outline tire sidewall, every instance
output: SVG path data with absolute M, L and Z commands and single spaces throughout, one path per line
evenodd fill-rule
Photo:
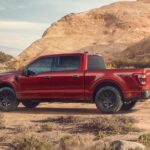
M 0 103 L 0 111 L 4 111 L 8 112 L 11 111 L 15 111 L 16 110 L 18 105 L 19 105 L 19 101 L 16 96 L 15 92 L 12 88 L 6 87 L 2 88 L 0 88 L 0 93 L 4 91 L 8 91 L 12 93 L 13 97 L 14 98 L 10 101 L 12 101 L 10 106 L 8 107 L 7 108 L 2 105 L 1 100 Z
M 118 89 L 114 88 L 116 87 L 108 86 L 104 86 L 106 87 L 101 87 L 103 88 L 99 89 L 96 95 L 95 102 L 97 107 L 100 111 L 104 113 L 109 113 L 107 114 L 112 113 L 117 113 L 122 107 L 123 103 L 121 94 Z M 114 105 L 116 106 L 114 106 L 110 109 L 105 108 L 102 103 L 102 102 L 99 97 L 99 95 L 103 92 L 105 91 L 108 90 L 112 91 L 115 95 L 116 99 L 115 97 L 115 103 Z

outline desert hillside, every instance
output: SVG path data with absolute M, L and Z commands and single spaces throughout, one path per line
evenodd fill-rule
M 125 57 L 126 57 L 135 61 L 142 61 L 143 59 L 148 60 L 149 60 L 150 54 L 150 37 L 146 38 L 140 41 L 141 42 L 134 43 L 134 44 L 130 46 L 121 53 L 122 56 Z
M 110 60 L 116 58 L 116 54 L 117 55 L 131 45 L 149 36 L 150 36 L 150 5 L 149 0 L 137 0 L 139 1 L 127 2 L 119 2 L 115 3 L 88 11 L 76 14 L 73 13 L 65 16 L 56 22 L 51 25 L 44 33 L 42 37 L 38 40 L 34 42 L 27 48 L 18 56 L 16 58 L 16 67 L 21 66 L 27 62 L 34 57 L 45 54 L 50 53 L 60 53 L 83 50 L 90 51 L 98 52 L 102 54 Z

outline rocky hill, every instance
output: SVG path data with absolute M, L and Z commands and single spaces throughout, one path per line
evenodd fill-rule
M 143 59 L 148 60 L 149 60 L 150 56 L 150 37 L 146 38 L 138 42 L 133 44 L 133 45 L 130 46 L 121 53 L 121 56 L 126 57 L 135 61 L 143 61 Z
M 56 22 L 51 25 L 44 33 L 42 37 L 38 40 L 34 42 L 18 56 L 16 57 L 15 61 L 17 67 L 21 66 L 27 62 L 34 57 L 41 55 L 55 53 L 62 53 L 76 51 L 87 51 L 98 52 L 104 55 L 107 59 L 111 60 L 117 58 L 118 54 L 131 45 L 149 36 L 150 36 L 150 0 L 137 0 L 139 1 L 127 2 L 119 2 L 115 3 L 88 11 L 80 13 L 75 14 L 73 13 L 65 16 Z

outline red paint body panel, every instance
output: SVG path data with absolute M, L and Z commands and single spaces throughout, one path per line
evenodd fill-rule
M 77 72 L 71 73 L 73 72 L 59 73 L 61 72 L 53 73 L 46 73 L 35 76 L 28 77 L 24 77 L 20 76 L 20 91 L 21 99 L 32 98 L 30 99 L 37 98 L 35 99 L 48 98 L 52 99 L 63 98 L 71 98 L 82 99 L 84 96 L 84 77 L 83 72 L 79 71 L 81 72 Z M 80 77 L 78 78 L 72 78 L 73 75 L 77 75 Z M 42 78 L 45 76 L 49 77 L 49 79 Z
M 89 101 L 93 99 L 93 95 L 97 87 L 105 83 L 116 85 L 120 90 L 123 94 L 124 100 L 130 100 L 135 98 L 140 99 L 142 98 L 142 91 L 150 90 L 150 69 L 116 69 L 110 70 L 88 71 L 87 69 L 88 57 L 88 53 L 73 53 L 71 54 L 49 55 L 52 56 L 60 56 L 79 55 L 81 59 L 80 65 L 80 69 L 76 71 L 66 72 L 49 72 L 27 77 L 22 75 L 21 71 L 4 73 L 0 74 L 0 85 L 7 85 L 12 87 L 15 91 L 18 99 L 41 99 L 39 100 L 46 99 L 75 99 Z M 138 80 L 136 76 L 140 74 L 146 74 L 146 85 L 141 85 Z M 74 78 L 74 76 L 78 76 L 78 78 Z M 44 57 L 49 57 L 47 56 L 41 56 Z

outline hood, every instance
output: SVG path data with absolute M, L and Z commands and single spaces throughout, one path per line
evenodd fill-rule
M 4 72 L 0 73 L 0 77 L 7 76 L 13 76 L 18 74 L 18 71 L 12 71 L 8 72 Z

